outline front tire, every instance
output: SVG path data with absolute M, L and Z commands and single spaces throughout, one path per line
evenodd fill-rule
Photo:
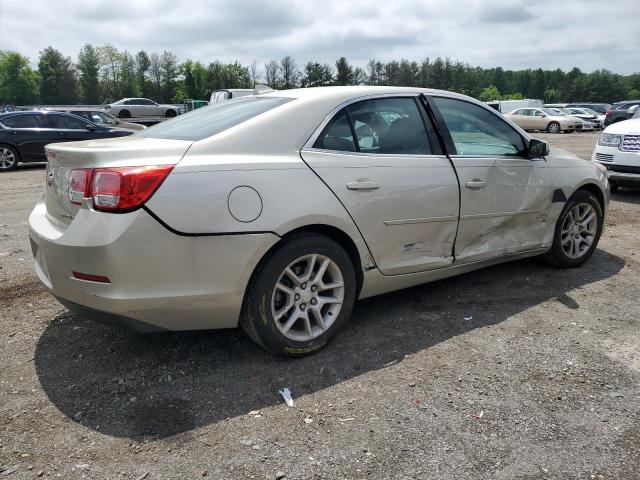
M 284 240 L 280 247 L 256 268 L 246 292 L 239 324 L 255 342 L 273 353 L 291 356 L 304 356 L 320 350 L 340 329 L 350 316 L 356 298 L 356 279 L 353 264 L 348 254 L 338 243 L 325 236 L 310 232 L 296 234 Z
M 165 117 L 170 118 L 176 117 L 177 116 L 177 112 L 175 110 L 171 109 L 169 110 L 167 110 L 165 114 Z
M 17 168 L 18 164 L 19 155 L 15 149 L 7 145 L 0 145 L 0 171 L 8 171 L 13 170 Z
M 559 123 L 555 121 L 551 121 L 547 126 L 546 131 L 549 133 L 558 134 L 556 133 L 561 133 L 561 127 Z
M 546 257 L 555 266 L 561 268 L 574 268 L 583 264 L 594 252 L 603 229 L 603 214 L 602 207 L 597 199 L 592 193 L 585 190 L 578 190 L 567 202 L 557 222 L 552 246 Z

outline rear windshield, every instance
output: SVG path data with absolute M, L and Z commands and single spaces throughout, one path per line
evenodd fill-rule
M 135 134 L 140 137 L 185 140 L 196 141 L 209 137 L 248 120 L 292 100 L 291 98 L 249 96 L 226 101 L 201 108 L 167 121 L 158 124 Z

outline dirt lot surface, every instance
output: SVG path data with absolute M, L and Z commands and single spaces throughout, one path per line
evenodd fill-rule
M 613 196 L 607 229 L 593 258 L 579 270 L 556 270 L 534 260 L 521 261 L 359 302 L 345 331 L 320 354 L 297 360 L 276 358 L 256 347 L 239 331 L 141 335 L 113 327 L 102 326 L 68 312 L 40 287 L 33 272 L 26 220 L 44 185 L 43 167 L 31 167 L 0 175 L 0 478 L 171 479 L 175 478 L 478 479 L 640 479 L 640 263 L 640 191 L 624 190 Z M 537 135 L 589 158 L 597 134 Z M 296 405 L 287 408 L 277 390 L 290 387 Z

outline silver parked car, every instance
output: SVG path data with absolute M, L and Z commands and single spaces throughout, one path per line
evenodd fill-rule
M 455 275 L 508 260 L 545 254 L 558 267 L 577 267 L 592 255 L 602 232 L 610 194 L 604 167 L 536 141 L 496 111 L 467 96 L 436 90 L 384 87 L 327 87 L 281 91 L 240 98 L 205 107 L 122 139 L 48 145 L 47 191 L 28 218 L 36 272 L 43 284 L 69 309 L 109 321 L 122 320 L 140 329 L 178 330 L 241 327 L 259 344 L 276 353 L 302 356 L 320 349 L 349 319 L 355 300 Z
M 104 109 L 110 114 L 120 118 L 164 117 L 175 117 L 178 113 L 177 107 L 173 105 L 163 104 L 159 104 L 151 100 L 143 98 L 124 98 L 109 105 L 105 105 Z

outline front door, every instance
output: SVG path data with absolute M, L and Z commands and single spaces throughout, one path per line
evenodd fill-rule
M 434 96 L 429 100 L 441 117 L 451 158 L 460 180 L 461 192 L 460 224 L 455 247 L 455 263 L 468 263 L 535 249 L 542 247 L 544 234 L 547 227 L 547 215 L 552 203 L 553 187 L 543 169 L 548 168 L 545 160 L 532 160 L 528 158 L 526 139 L 499 116 L 487 108 L 465 100 Z
M 383 274 L 390 275 L 417 272 L 450 265 L 458 220 L 459 190 L 457 179 L 450 161 L 442 152 L 418 97 L 392 96 L 359 101 L 351 104 L 336 113 L 320 133 L 301 153 L 303 159 L 331 189 L 348 211 L 365 239 L 378 267 Z

